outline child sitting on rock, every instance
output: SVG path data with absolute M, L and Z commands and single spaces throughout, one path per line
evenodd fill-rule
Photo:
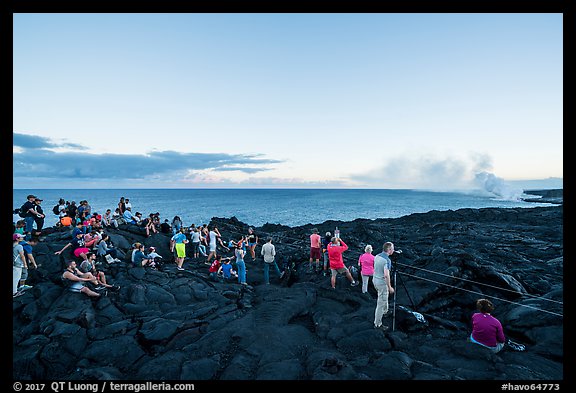
M 217 276 L 221 274 L 224 279 L 225 280 L 229 280 L 233 278 L 237 278 L 238 276 L 237 272 L 233 270 L 232 266 L 230 262 L 232 258 L 227 258 L 222 260 L 222 264 L 219 268 L 217 272 Z

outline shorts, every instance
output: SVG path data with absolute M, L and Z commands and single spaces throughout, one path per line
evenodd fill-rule
M 311 247 L 310 250 L 310 258 L 313 259 L 319 260 L 321 257 L 321 249 L 319 248 Z
M 248 243 L 249 247 L 252 247 L 257 245 L 257 243 L 252 243 L 250 242 Z
M 22 267 L 22 270 L 20 280 L 26 280 L 28 277 L 28 269 L 24 267 Z
M 76 257 L 79 257 L 81 253 L 88 254 L 86 253 L 90 252 L 90 249 L 84 247 L 80 247 L 80 248 L 75 249 L 73 253 Z
M 81 290 L 85 287 L 83 283 L 81 282 L 74 282 L 69 286 L 69 290 L 73 292 L 81 292 Z
M 348 272 L 348 269 L 346 267 L 342 267 L 342 268 L 335 269 L 331 268 L 331 275 L 334 277 L 338 275 L 338 273 L 344 273 Z
M 185 243 L 176 243 L 175 246 L 177 257 L 182 258 L 186 256 L 185 249 Z

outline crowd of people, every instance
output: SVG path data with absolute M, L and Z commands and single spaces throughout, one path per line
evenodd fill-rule
M 70 291 L 83 293 L 94 298 L 100 297 L 108 290 L 118 291 L 120 287 L 108 283 L 104 272 L 98 270 L 96 261 L 99 256 L 109 264 L 122 262 L 117 258 L 117 251 L 111 243 L 105 228 L 119 228 L 123 223 L 143 227 L 147 237 L 157 233 L 170 234 L 169 248 L 172 253 L 177 270 L 184 270 L 184 261 L 189 260 L 199 261 L 200 256 L 205 257 L 209 276 L 213 281 L 236 282 L 244 286 L 248 285 L 246 259 L 248 255 L 255 262 L 260 239 L 252 227 L 238 239 L 231 239 L 225 244 L 217 225 L 185 226 L 179 216 L 161 222 L 159 213 L 150 213 L 145 219 L 140 212 L 132 213 L 132 206 L 128 198 L 122 197 L 114 211 L 107 209 L 103 216 L 93 211 L 86 199 L 78 204 L 61 199 L 52 211 L 58 218 L 55 227 L 72 228 L 72 240 L 54 254 L 59 255 L 71 247 L 73 258 L 67 258 L 61 279 Z M 20 209 L 15 210 L 23 219 L 14 223 L 13 244 L 13 297 L 19 297 L 32 286 L 26 284 L 29 269 L 37 268 L 32 249 L 38 242 L 44 226 L 45 215 L 41 206 L 42 199 L 30 194 Z M 358 260 L 363 294 L 368 294 L 370 280 L 377 295 L 373 324 L 375 329 L 386 331 L 390 327 L 382 321 L 390 316 L 388 297 L 395 292 L 391 282 L 392 263 L 390 256 L 395 252 L 394 243 L 384 242 L 380 253 L 374 255 L 372 245 L 366 245 Z M 333 237 L 329 231 L 322 238 L 315 227 L 310 237 L 309 272 L 321 273 L 326 277 L 330 270 L 330 287 L 335 290 L 338 275 L 344 275 L 353 287 L 359 285 L 344 262 L 343 255 L 349 248 L 337 228 Z M 472 332 L 467 340 L 496 352 L 502 349 L 506 341 L 500 322 L 490 314 L 495 308 L 489 300 L 479 299 L 476 304 L 478 312 L 471 315 Z M 145 248 L 144 244 L 138 242 L 133 244 L 130 260 L 134 266 L 156 269 L 164 264 L 164 257 L 158 254 L 155 247 Z M 276 260 L 276 248 L 269 236 L 261 246 L 259 255 L 263 258 L 264 284 L 270 285 L 270 268 L 280 280 L 287 270 L 281 271 Z M 186 249 L 190 242 L 191 258 L 187 258 Z M 232 256 L 224 257 L 221 252 L 232 252 Z

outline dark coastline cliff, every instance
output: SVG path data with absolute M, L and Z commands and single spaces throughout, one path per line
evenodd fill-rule
M 249 287 L 210 281 L 204 259 L 185 261 L 186 271 L 178 271 L 172 263 L 160 271 L 130 267 L 128 262 L 102 266 L 110 282 L 121 286 L 121 290 L 98 300 L 66 291 L 59 280 L 64 262 L 72 254 L 53 255 L 71 239 L 69 231 L 54 231 L 34 248 L 39 269 L 30 271 L 29 284 L 35 286 L 13 301 L 13 378 L 20 380 L 230 380 L 516 380 L 550 381 L 563 379 L 563 205 L 550 207 L 465 209 L 414 214 L 396 219 L 333 221 L 297 227 L 268 224 L 256 229 L 257 235 L 274 238 L 278 262 L 287 261 L 293 268 L 290 275 L 279 281 L 272 272 L 271 285 L 263 285 L 261 256 L 256 262 L 246 261 Z M 368 297 L 357 287 L 351 287 L 345 277 L 338 278 L 336 291 L 330 290 L 329 278 L 308 272 L 309 235 L 314 227 L 322 234 L 338 226 L 350 249 L 344 254 L 346 265 L 355 265 L 366 244 L 373 244 L 376 254 L 384 241 L 391 241 L 403 252 L 396 261 L 397 270 L 395 331 L 383 332 L 372 328 L 376 295 L 371 283 Z M 467 341 L 475 300 L 481 297 L 491 298 L 496 307 L 493 314 L 502 322 L 506 336 L 526 345 L 526 352 L 503 351 L 495 355 Z M 157 248 L 157 252 L 169 260 L 168 235 L 157 234 L 147 239 L 139 226 L 126 225 L 107 231 L 116 247 L 127 256 L 131 244 L 137 241 Z M 225 240 L 247 233 L 248 224 L 232 218 L 214 218 L 210 224 L 217 224 Z M 411 311 L 420 312 L 427 322 L 419 322 Z

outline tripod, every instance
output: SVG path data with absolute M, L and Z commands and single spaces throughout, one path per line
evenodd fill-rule
M 395 331 L 396 304 L 397 282 L 397 271 L 396 258 L 391 259 L 392 263 L 392 268 L 394 280 L 394 295 L 393 299 L 394 301 L 393 312 L 392 331 Z M 401 283 L 412 306 L 415 311 L 416 307 L 413 301 L 401 276 L 399 276 Z M 400 254 L 403 252 L 401 251 L 395 253 Z

